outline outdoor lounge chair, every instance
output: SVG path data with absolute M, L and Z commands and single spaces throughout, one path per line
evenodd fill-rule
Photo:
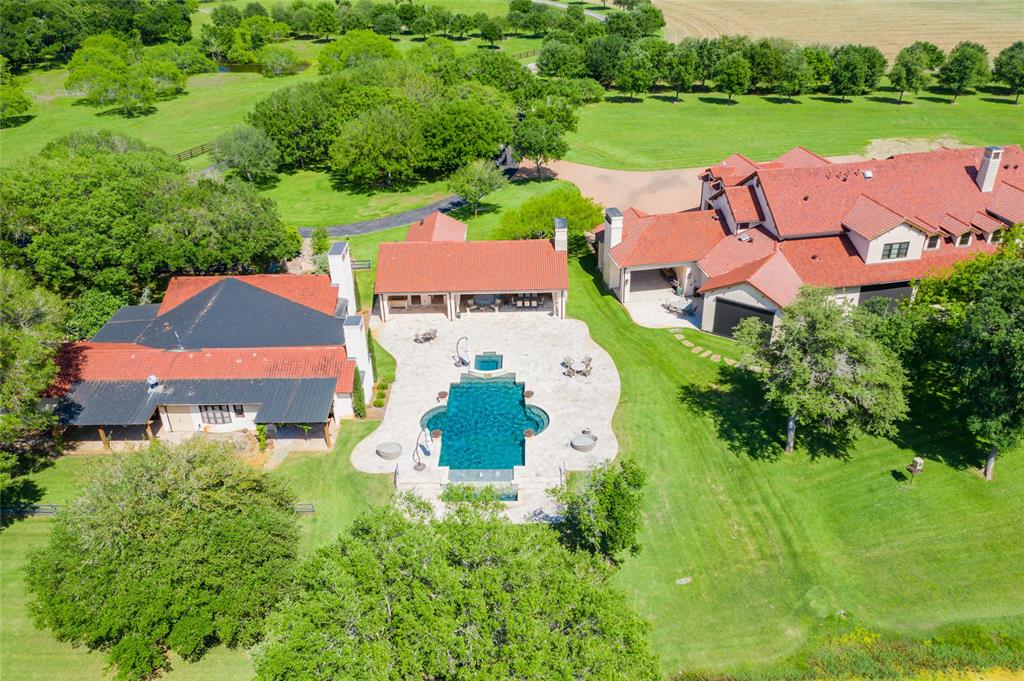
M 671 303 L 665 302 L 667 303 L 662 303 L 662 307 L 671 314 L 678 316 L 682 316 L 684 313 L 684 309 L 677 306 Z
M 414 342 L 419 343 L 424 343 L 432 341 L 436 339 L 437 335 L 437 329 L 430 329 L 430 330 L 414 336 Z

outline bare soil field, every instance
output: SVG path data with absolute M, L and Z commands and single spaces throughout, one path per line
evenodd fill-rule
M 891 58 L 903 47 L 917 40 L 930 40 L 946 50 L 963 40 L 977 41 L 986 46 L 992 56 L 1011 43 L 1024 37 L 1024 2 L 1018 0 L 677 0 L 654 0 L 655 5 L 662 9 L 667 23 L 665 34 L 667 39 L 676 41 L 686 36 L 715 36 L 725 34 L 743 34 L 755 37 L 773 36 L 787 38 L 800 43 L 822 42 L 828 44 L 859 42 L 876 46 Z

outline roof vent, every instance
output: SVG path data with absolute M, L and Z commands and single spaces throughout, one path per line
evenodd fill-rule
M 738 236 L 738 240 L 742 241 L 743 242 L 749 242 L 751 241 L 751 237 L 748 233 L 743 233 Z
M 809 200 L 809 195 L 807 195 L 805 194 L 802 198 L 802 200 L 806 202 L 807 201 Z
M 152 392 L 157 390 L 159 386 L 159 382 L 157 376 L 150 374 L 146 380 L 149 391 Z
M 864 179 L 869 180 L 873 178 L 873 171 L 871 170 L 865 170 L 864 169 L 863 174 Z
M 819 257 L 817 254 L 812 254 L 809 258 L 813 261 L 817 261 Z

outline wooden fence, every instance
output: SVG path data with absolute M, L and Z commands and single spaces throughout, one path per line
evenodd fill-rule
M 177 161 L 184 161 L 207 153 L 213 149 L 213 143 L 206 143 L 201 145 L 191 148 L 173 155 L 172 158 Z

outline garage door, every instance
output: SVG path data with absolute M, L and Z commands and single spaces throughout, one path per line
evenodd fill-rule
M 897 300 L 911 297 L 912 289 L 908 281 L 903 283 L 879 285 L 874 285 L 861 287 L 859 301 L 863 302 L 872 298 L 881 297 Z
M 731 337 L 736 326 L 742 320 L 749 317 L 757 318 L 769 325 L 773 324 L 774 312 L 766 309 L 726 300 L 718 298 L 715 305 L 713 328 L 712 332 L 716 334 Z

